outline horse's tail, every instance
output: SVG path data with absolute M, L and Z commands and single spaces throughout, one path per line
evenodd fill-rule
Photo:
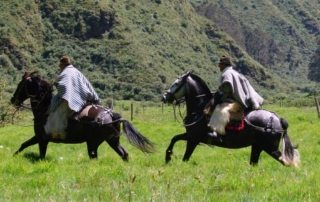
M 283 149 L 281 159 L 284 163 L 285 165 L 290 166 L 298 167 L 300 163 L 300 155 L 298 151 L 296 146 L 293 146 L 291 142 L 288 134 L 287 131 L 289 125 L 287 121 L 285 119 L 281 118 L 280 117 L 281 124 L 284 131 L 283 134 Z
M 154 152 L 154 144 L 147 138 L 143 136 L 140 132 L 136 130 L 130 122 L 126 120 L 121 120 L 121 121 L 123 124 L 123 129 L 125 134 L 127 138 L 130 143 L 131 144 L 136 147 L 142 151 L 147 153 L 151 153 Z

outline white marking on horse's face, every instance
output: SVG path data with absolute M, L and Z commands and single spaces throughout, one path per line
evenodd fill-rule
M 172 95 L 175 99 L 179 99 L 184 96 L 185 88 L 183 77 L 179 77 L 179 78 L 175 80 L 171 86 L 167 91 L 168 96 L 169 95 Z

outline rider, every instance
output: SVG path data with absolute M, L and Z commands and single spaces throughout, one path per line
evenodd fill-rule
M 68 119 L 70 117 L 76 112 L 79 112 L 85 106 L 89 104 L 99 104 L 99 97 L 94 89 L 91 84 L 83 74 L 71 64 L 71 59 L 67 56 L 63 56 L 60 60 L 60 73 L 55 83 L 57 90 L 57 94 L 52 98 L 51 103 L 49 109 L 49 115 L 45 127 L 46 135 L 57 138 L 63 138 L 65 135 L 65 131 L 67 127 Z
M 216 131 L 220 134 L 225 134 L 225 127 L 230 120 L 230 113 L 237 111 L 243 111 L 247 112 L 253 110 L 260 109 L 263 102 L 263 98 L 256 92 L 244 75 L 240 74 L 240 73 L 233 69 L 232 64 L 230 58 L 226 56 L 221 56 L 220 60 L 218 65 L 221 73 L 220 82 L 218 93 L 215 98 L 219 100 L 214 100 L 216 106 L 214 110 L 210 120 L 209 125 L 213 130 L 213 135 L 216 135 Z

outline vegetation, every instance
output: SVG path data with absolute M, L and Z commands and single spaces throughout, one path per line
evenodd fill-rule
M 315 81 L 319 81 L 319 49 L 319 45 L 320 21 L 318 14 L 320 3 L 314 0 L 273 1 L 254 1 L 244 0 L 236 1 L 228 0 L 224 1 L 210 0 L 194 0 L 192 1 L 197 8 L 198 13 L 205 16 L 230 35 L 236 42 L 241 47 L 252 57 L 261 64 L 272 71 L 291 81 L 300 91 L 309 91 L 316 88 L 314 83 L 310 83 L 309 79 Z
M 85 144 L 71 145 L 49 143 L 47 158 L 41 162 L 37 159 L 38 147 L 34 146 L 27 149 L 16 157 L 11 156 L 21 143 L 32 136 L 31 114 L 25 112 L 22 120 L 13 125 L 9 125 L 0 129 L 0 154 L 2 161 L 0 168 L 0 201 L 135 201 L 316 201 L 320 200 L 319 187 L 320 175 L 318 171 L 319 163 L 319 144 L 318 133 L 320 126 L 314 108 L 306 107 L 293 107 L 281 108 L 275 105 L 264 106 L 289 120 L 289 133 L 293 143 L 298 144 L 301 157 L 301 165 L 299 169 L 284 167 L 263 152 L 258 166 L 252 168 L 249 163 L 250 148 L 232 150 L 202 145 L 197 147 L 190 161 L 186 163 L 181 161 L 185 147 L 185 142 L 176 143 L 172 162 L 166 166 L 164 162 L 164 154 L 172 136 L 185 131 L 180 122 L 175 121 L 171 107 L 165 106 L 162 113 L 161 106 L 153 103 L 154 107 L 143 107 L 143 103 L 134 103 L 135 110 L 133 124 L 142 133 L 156 143 L 158 151 L 148 156 L 130 145 L 122 136 L 121 142 L 130 154 L 130 161 L 126 164 L 106 143 L 99 146 L 99 160 L 88 160 Z M 129 119 L 131 113 L 123 108 L 128 108 L 130 103 L 116 103 L 116 111 L 121 111 L 124 117 Z
M 314 84 L 309 82 L 305 77 L 308 73 L 307 69 L 299 70 L 300 66 L 307 66 L 309 59 L 304 60 L 297 68 L 295 76 L 286 78 L 288 64 L 300 63 L 302 57 L 295 54 L 303 52 L 310 53 L 315 50 L 314 36 L 308 38 L 300 20 L 293 23 L 301 29 L 297 33 L 300 43 L 305 43 L 304 49 L 300 50 L 300 44 L 290 44 L 297 40 L 293 37 L 287 39 L 283 32 L 275 32 L 266 21 L 265 15 L 271 13 L 262 13 L 260 18 L 251 18 L 257 22 L 251 23 L 250 16 L 243 16 L 254 8 L 258 11 L 269 10 L 260 3 L 254 3 L 246 12 L 242 12 L 247 2 L 243 1 L 235 3 L 227 1 L 224 6 L 231 12 L 224 12 L 238 15 L 248 23 L 238 22 L 235 31 L 240 34 L 246 33 L 248 43 L 252 48 L 255 43 L 255 49 L 243 46 L 236 36 L 231 34 L 217 22 L 212 22 L 196 14 L 196 10 L 201 14 L 201 9 L 196 9 L 191 5 L 198 6 L 202 4 L 204 8 L 210 1 L 169 1 L 147 0 L 133 2 L 129 0 L 120 1 L 108 0 L 95 1 L 73 0 L 60 1 L 56 0 L 39 1 L 25 0 L 4 0 L 0 6 L 0 73 L 2 77 L 8 84 L 3 94 L 8 98 L 25 70 L 38 70 L 50 80 L 54 80 L 58 70 L 57 63 L 61 55 L 67 54 L 71 56 L 75 65 L 87 75 L 102 98 L 145 100 L 159 100 L 160 95 L 169 83 L 178 75 L 187 70 L 193 70 L 207 81 L 212 90 L 216 89 L 219 75 L 216 65 L 218 58 L 223 54 L 227 54 L 232 57 L 238 69 L 249 77 L 254 84 L 266 96 L 271 95 L 270 91 L 283 93 L 295 91 L 312 91 Z M 291 47 L 291 58 L 297 57 L 298 60 L 289 60 L 280 72 L 275 67 L 279 64 L 278 60 L 271 60 L 269 55 L 263 55 L 269 52 L 274 52 L 274 58 L 287 58 L 282 54 L 289 53 L 289 49 L 275 46 L 275 51 L 258 46 L 261 41 L 260 36 L 266 36 L 263 45 L 270 47 L 270 43 L 274 41 L 276 45 L 281 41 Z M 312 2 L 308 3 L 304 2 L 305 19 L 316 28 L 313 17 L 315 14 Z M 299 12 L 299 8 L 295 2 L 292 6 L 294 13 Z M 260 24 L 268 30 L 272 30 L 276 33 L 265 33 Z M 264 53 L 260 58 L 256 56 L 260 49 Z M 278 4 L 279 9 L 284 9 L 287 5 Z M 312 66 L 317 67 L 316 59 Z M 280 15 L 272 16 L 283 19 Z

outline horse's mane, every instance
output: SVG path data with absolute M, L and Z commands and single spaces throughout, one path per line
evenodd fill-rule
M 45 87 L 46 89 L 51 91 L 52 93 L 53 89 L 53 86 L 50 82 L 43 78 L 38 74 L 31 74 L 28 76 L 32 76 L 30 77 L 35 78 L 39 80 L 40 81 L 40 85 Z
M 210 90 L 204 80 L 198 76 L 192 73 L 190 73 L 190 76 L 202 86 L 206 92 L 207 95 L 211 97 L 212 95 L 211 91 Z

